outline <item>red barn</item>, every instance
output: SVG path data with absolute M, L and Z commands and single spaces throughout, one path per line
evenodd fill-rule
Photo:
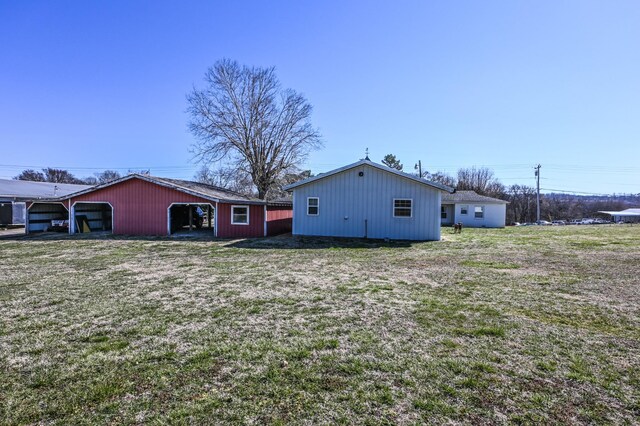
M 289 231 L 292 214 L 292 208 L 281 205 L 268 205 L 265 201 L 249 197 L 221 188 L 196 182 L 134 174 L 54 200 L 34 201 L 28 205 L 27 232 L 47 230 L 52 220 L 68 220 L 70 233 L 103 231 L 124 235 L 168 235 L 186 232 L 191 233 L 198 232 L 224 238 L 260 237 Z M 269 216 L 273 217 L 274 224 L 269 225 Z M 285 226 L 288 219 L 289 229 Z M 278 213 L 271 214 L 272 209 Z

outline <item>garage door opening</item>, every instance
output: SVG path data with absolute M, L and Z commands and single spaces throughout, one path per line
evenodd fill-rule
M 55 231 L 68 232 L 68 221 L 69 217 L 67 208 L 61 203 L 32 203 L 27 210 L 25 232 L 30 233 L 50 231 Z
M 95 202 L 97 203 L 78 202 L 74 205 L 72 210 L 73 214 L 72 233 L 112 233 L 113 229 L 113 207 L 108 203 Z
M 172 235 L 191 235 L 214 236 L 214 208 L 209 204 L 192 204 L 194 203 L 184 204 L 172 204 L 169 208 L 169 233 Z

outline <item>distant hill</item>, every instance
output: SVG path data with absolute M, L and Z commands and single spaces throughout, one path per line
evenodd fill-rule
M 580 201 L 586 203 L 622 203 L 627 206 L 631 207 L 636 206 L 636 207 L 640 206 L 640 194 L 622 194 L 600 195 L 584 195 L 578 194 L 556 193 L 546 193 L 542 195 L 549 199 L 553 199 L 561 201 Z

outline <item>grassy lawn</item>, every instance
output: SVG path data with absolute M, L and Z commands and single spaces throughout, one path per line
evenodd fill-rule
M 443 229 L 444 241 L 415 244 L 283 239 L 214 242 L 173 239 L 143 239 L 44 237 L 0 241 L 0 424 L 71 424 L 317 423 L 400 424 L 429 423 L 638 423 L 640 418 L 640 226 L 576 226 L 568 227 L 523 227 L 500 230 L 466 229 L 459 235 Z

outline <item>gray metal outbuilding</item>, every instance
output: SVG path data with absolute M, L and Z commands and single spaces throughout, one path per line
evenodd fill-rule
M 640 223 L 640 208 L 630 208 L 625 210 L 619 211 L 599 211 L 598 213 L 606 214 L 611 215 L 613 222 Z
M 288 185 L 285 189 L 293 192 L 293 235 L 301 235 L 413 240 L 440 240 L 440 217 L 441 193 L 453 193 L 453 188 L 423 179 L 365 159 L 338 169 Z
M 26 225 L 27 208 L 25 202 L 37 202 L 38 200 L 56 198 L 92 187 L 88 185 L 67 184 L 63 183 L 39 182 L 8 179 L 0 179 L 0 225 Z

